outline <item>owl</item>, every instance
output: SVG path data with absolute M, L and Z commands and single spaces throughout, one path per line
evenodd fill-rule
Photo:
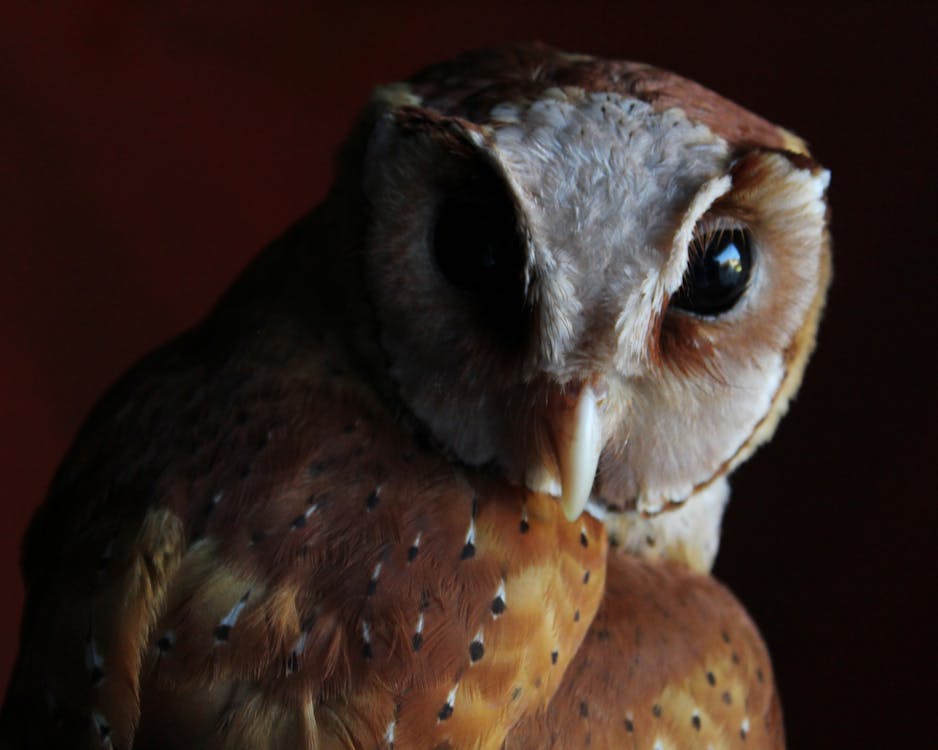
M 29 529 L 21 562 L 27 590 L 19 655 L 0 721 L 4 746 L 17 748 L 404 749 L 417 748 L 780 748 L 785 740 L 767 649 L 741 605 L 708 574 L 717 549 L 730 472 L 770 436 L 800 381 L 812 346 L 830 273 L 826 195 L 829 177 L 798 138 L 688 80 L 646 65 L 609 61 L 528 45 L 470 53 L 377 90 L 343 149 L 334 186 L 324 202 L 263 251 L 200 324 L 141 361 L 103 397 L 82 428 Z

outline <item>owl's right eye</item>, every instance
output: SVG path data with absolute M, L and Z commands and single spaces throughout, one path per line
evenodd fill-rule
M 682 286 L 671 299 L 671 306 L 708 317 L 715 317 L 730 310 L 743 295 L 749 282 L 753 263 L 750 234 L 747 230 L 739 228 L 702 231 L 695 233 L 691 248 L 689 268 Z
M 438 269 L 454 288 L 484 297 L 487 303 L 521 303 L 524 256 L 524 245 L 519 231 L 514 207 L 504 188 L 495 181 L 482 179 L 445 193 L 438 207 L 431 239 L 432 252 Z

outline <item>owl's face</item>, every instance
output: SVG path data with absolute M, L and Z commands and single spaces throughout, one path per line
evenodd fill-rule
M 467 465 L 495 465 L 509 480 L 560 496 L 569 517 L 577 517 L 589 500 L 596 512 L 637 511 L 650 515 L 706 492 L 769 435 L 798 383 L 811 346 L 828 275 L 825 192 L 829 174 L 815 165 L 798 139 L 685 80 L 643 66 L 599 61 L 540 49 L 482 54 L 424 72 L 413 81 L 378 92 L 377 113 L 365 150 L 363 182 L 368 209 L 365 271 L 389 372 L 405 405 L 435 438 Z

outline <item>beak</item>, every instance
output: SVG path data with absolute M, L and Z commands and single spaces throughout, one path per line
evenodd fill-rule
M 525 480 L 529 489 L 558 496 L 567 519 L 572 522 L 581 514 L 589 499 L 603 446 L 602 425 L 600 410 L 605 393 L 602 381 L 597 378 L 592 382 L 584 383 L 572 395 L 569 388 L 562 394 L 557 404 L 552 404 L 547 421 L 556 464 L 552 466 L 542 459 L 527 469 Z

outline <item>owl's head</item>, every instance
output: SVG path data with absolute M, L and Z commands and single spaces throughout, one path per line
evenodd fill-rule
M 614 526 L 615 513 L 653 516 L 703 497 L 722 508 L 726 475 L 770 435 L 800 380 L 813 340 L 829 276 L 825 193 L 830 175 L 810 158 L 802 141 L 695 84 L 652 67 L 567 55 L 539 45 L 470 54 L 378 91 L 371 111 L 361 177 L 367 209 L 364 269 L 389 374 L 403 403 L 438 442 L 468 466 L 493 465 L 510 480 L 558 496 L 571 520 L 588 508 Z

